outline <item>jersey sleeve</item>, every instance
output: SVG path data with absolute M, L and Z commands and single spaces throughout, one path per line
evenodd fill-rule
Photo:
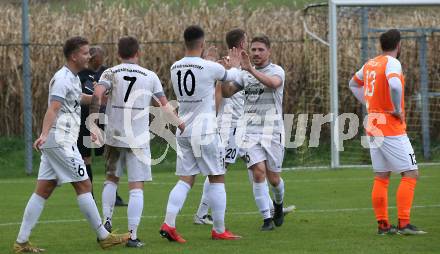
M 165 96 L 161 83 L 159 78 L 155 73 L 152 78 L 153 84 L 153 90 L 152 92 L 154 96 L 159 97 Z
M 401 112 L 402 91 L 402 83 L 400 78 L 396 77 L 392 77 L 387 81 L 389 82 L 389 86 L 390 92 L 391 97 L 395 112 Z
M 277 77 L 281 78 L 283 84 L 285 80 L 285 71 L 279 66 L 277 66 L 274 70 L 274 74 L 273 72 L 272 76 L 279 76 Z
M 65 99 L 68 92 L 68 87 L 66 83 L 63 79 L 59 78 L 55 78 L 51 81 L 50 88 L 51 86 L 50 93 L 50 101 L 56 101 L 63 102 Z
M 243 77 L 243 71 L 241 71 L 239 75 L 237 75 L 236 79 L 231 82 L 240 90 L 243 90 L 245 85 Z
M 389 80 L 394 77 L 396 77 L 400 79 L 402 74 L 402 68 L 400 63 L 397 59 L 392 57 L 388 57 L 388 61 L 386 66 L 385 73 L 387 80 Z
M 214 74 L 215 80 L 223 81 L 226 80 L 227 76 L 227 72 L 225 68 L 220 64 L 218 63 L 212 62 L 212 73 Z
M 106 69 L 102 74 L 99 80 L 98 84 L 103 85 L 108 90 L 110 90 L 112 88 L 114 77 L 114 73 L 110 70 L 112 69 Z
M 364 86 L 364 77 L 363 72 L 364 66 L 362 66 L 362 68 L 356 72 L 354 76 L 353 75 L 353 80 L 360 86 Z

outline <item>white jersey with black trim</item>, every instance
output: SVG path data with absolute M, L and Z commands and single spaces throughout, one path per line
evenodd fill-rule
M 78 138 L 81 108 L 80 104 L 82 92 L 80 78 L 65 66 L 64 66 L 55 73 L 49 84 L 48 106 L 53 101 L 58 101 L 61 103 L 61 107 L 58 112 L 53 124 L 48 134 L 46 141 L 42 146 L 42 148 L 49 148 L 65 146 L 71 146 L 75 145 Z
M 199 57 L 185 57 L 171 65 L 171 79 L 174 91 L 176 95 L 179 106 L 178 112 L 179 116 L 185 123 L 185 129 L 183 133 L 177 130 L 177 135 L 183 137 L 197 136 L 215 133 L 217 132 L 217 128 L 215 104 L 215 87 L 216 81 L 231 81 L 237 79 L 239 74 L 239 70 L 235 68 L 227 70 L 221 65 L 215 62 L 206 60 Z
M 245 91 L 245 95 L 244 111 L 246 124 L 246 133 L 251 134 L 262 134 L 267 132 L 271 132 L 275 134 L 284 134 L 284 126 L 282 112 L 283 91 L 285 79 L 285 73 L 281 66 L 271 63 L 266 66 L 261 68 L 257 68 L 257 70 L 269 76 L 278 76 L 282 81 L 282 85 L 276 89 L 270 88 L 262 84 L 261 82 L 248 72 L 243 71 L 239 79 L 234 82 Z
M 152 98 L 158 98 L 165 95 L 160 81 L 157 75 L 153 72 L 136 64 L 130 63 L 123 63 L 104 71 L 98 83 L 104 85 L 109 91 L 106 109 L 106 114 L 108 118 L 108 122 L 105 129 L 106 137 L 106 144 L 117 147 L 144 148 L 149 146 L 149 141 L 150 137 L 149 130 L 149 109 Z
M 244 113 L 244 90 L 241 90 L 229 98 L 222 98 L 221 105 L 219 106 L 219 110 L 217 114 L 217 119 L 218 125 L 220 129 L 225 128 L 233 128 L 242 127 L 242 122 L 241 120 Z

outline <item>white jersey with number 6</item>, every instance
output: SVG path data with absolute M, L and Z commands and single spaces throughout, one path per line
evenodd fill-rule
M 100 79 L 99 83 L 105 86 L 109 91 L 106 113 L 108 120 L 106 128 L 106 144 L 117 147 L 144 148 L 149 146 L 149 109 L 152 97 L 159 97 L 164 96 L 163 88 L 159 79 L 155 73 L 136 64 L 128 63 L 124 63 L 105 70 Z
M 182 137 L 198 136 L 215 133 L 217 132 L 217 126 L 214 93 L 215 95 L 215 85 L 217 80 L 224 81 L 231 81 L 236 79 L 239 73 L 238 69 L 225 70 L 223 66 L 215 62 L 206 60 L 199 57 L 185 57 L 171 65 L 171 77 L 173 88 L 179 104 L 179 116 L 185 123 L 185 130 L 182 134 L 178 130 L 178 135 Z

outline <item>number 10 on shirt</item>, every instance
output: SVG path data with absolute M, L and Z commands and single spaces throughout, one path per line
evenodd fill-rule
M 191 70 L 187 70 L 184 75 L 183 78 L 183 86 L 184 90 L 187 95 L 187 96 L 191 96 L 194 94 L 195 88 L 195 77 L 192 71 Z M 177 73 L 178 81 L 178 87 L 180 96 L 183 96 L 182 87 L 182 73 L 180 69 Z M 191 87 L 188 91 L 187 81 L 189 75 L 190 77 L 192 82 L 191 83 Z

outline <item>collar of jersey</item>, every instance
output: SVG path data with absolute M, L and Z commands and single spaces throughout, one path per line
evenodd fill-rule
M 259 69 L 263 69 L 270 65 L 271 64 L 270 60 L 269 63 L 266 65 L 262 67 L 254 67 L 258 70 Z
M 72 72 L 72 76 L 73 74 L 76 78 L 78 75 L 78 74 L 73 73 L 73 71 L 69 69 L 69 68 L 66 64 L 64 66 L 71 74 Z

